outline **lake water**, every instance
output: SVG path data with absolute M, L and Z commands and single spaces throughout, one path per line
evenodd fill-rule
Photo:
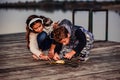
M 64 12 L 60 10 L 57 10 L 52 12 L 48 12 L 40 10 L 31 10 L 21 9 L 23 10 L 15 9 L 0 9 L 0 34 L 6 34 L 19 33 L 27 31 L 25 29 L 26 25 L 25 23 L 28 16 L 34 14 L 39 15 L 43 15 L 47 17 L 50 17 L 53 21 L 57 21 L 61 20 L 65 18 L 71 20 L 72 22 L 72 12 L 70 11 L 66 11 Z M 120 42 L 120 35 L 119 37 L 120 31 L 120 15 L 117 13 L 113 11 L 109 11 L 109 15 L 107 16 L 109 16 L 108 29 L 109 31 L 108 36 L 108 40 L 111 41 L 115 41 Z M 105 40 L 105 12 L 95 12 L 93 15 L 93 33 L 95 37 L 96 40 Z M 86 11 L 80 11 L 75 14 L 75 24 L 83 26 L 87 29 L 88 29 L 88 12 Z

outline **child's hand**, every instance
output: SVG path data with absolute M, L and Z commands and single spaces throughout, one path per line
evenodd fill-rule
M 53 58 L 55 60 L 60 60 L 60 58 L 58 54 L 56 52 Z
M 47 56 L 43 54 L 41 54 L 40 57 L 40 59 L 44 60 L 48 60 L 51 59 Z
M 64 57 L 64 58 L 71 59 L 73 55 L 70 53 L 66 53 Z
M 49 50 L 48 56 L 49 58 L 53 58 L 54 56 L 54 50 Z
M 65 54 L 64 58 L 71 59 L 75 53 L 76 52 L 72 50 L 71 52 Z

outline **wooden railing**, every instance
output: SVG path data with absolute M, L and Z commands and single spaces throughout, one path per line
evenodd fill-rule
M 88 30 L 91 32 L 93 32 L 93 12 L 102 12 L 100 11 L 105 12 L 106 12 L 106 16 L 105 29 L 105 41 L 108 41 L 108 10 L 104 9 L 96 10 L 98 9 L 74 9 L 72 13 L 72 21 L 74 26 L 75 24 L 75 12 L 80 11 L 88 11 L 89 14 L 87 15 L 89 15 L 88 20 Z

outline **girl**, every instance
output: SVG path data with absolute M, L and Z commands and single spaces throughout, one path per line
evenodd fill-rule
M 44 16 L 31 15 L 27 18 L 26 23 L 26 37 L 28 50 L 29 48 L 33 55 L 32 56 L 32 57 L 37 60 L 40 59 L 44 60 L 48 60 L 50 58 L 44 54 L 46 53 L 43 53 L 43 51 L 49 49 L 51 44 L 52 44 L 52 39 L 49 37 L 52 30 L 51 24 L 54 22 L 49 18 L 44 17 Z
M 85 61 L 89 58 L 88 57 L 89 52 L 92 47 L 93 41 L 94 41 L 93 34 L 86 30 L 81 26 L 72 25 L 72 24 L 69 20 L 65 19 L 63 20 L 62 20 L 60 24 L 58 24 L 59 27 L 53 31 L 54 36 L 54 40 L 59 43 L 56 43 L 56 49 L 55 47 L 56 51 L 55 54 L 53 58 L 54 60 L 58 60 L 64 58 L 71 59 L 74 55 L 75 57 L 80 56 L 79 59 L 81 61 Z

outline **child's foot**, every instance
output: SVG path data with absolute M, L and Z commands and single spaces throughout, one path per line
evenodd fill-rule
M 89 58 L 87 54 L 81 54 L 78 60 L 81 61 L 82 61 L 86 62 Z
M 84 58 L 80 57 L 79 60 L 82 61 L 86 62 L 89 58 L 90 57 L 86 57 Z

